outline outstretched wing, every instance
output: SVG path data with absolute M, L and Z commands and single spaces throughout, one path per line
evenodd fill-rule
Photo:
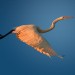
M 32 28 L 33 29 L 28 28 L 26 29 L 24 29 L 20 31 L 16 34 L 18 39 L 19 39 L 23 42 L 27 44 L 35 49 L 41 53 L 42 53 L 48 56 L 56 56 L 57 55 L 55 51 L 53 51 L 53 50 L 50 46 L 48 42 L 43 38 L 37 30 Z

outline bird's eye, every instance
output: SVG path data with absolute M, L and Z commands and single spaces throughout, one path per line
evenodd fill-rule
M 64 17 L 63 16 L 63 18 L 64 18 Z

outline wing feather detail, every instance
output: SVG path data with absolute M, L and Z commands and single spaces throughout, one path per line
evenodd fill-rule
M 55 51 L 53 50 L 49 44 L 41 35 L 37 30 L 36 27 L 32 26 L 34 27 L 29 27 L 24 29 L 24 28 L 17 33 L 16 35 L 18 39 L 32 47 L 36 50 L 39 51 L 39 52 L 44 54 L 48 56 L 56 56 L 57 55 Z

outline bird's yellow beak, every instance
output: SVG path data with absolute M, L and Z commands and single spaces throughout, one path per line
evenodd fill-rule
M 63 19 L 67 19 L 74 18 L 73 16 L 63 16 Z
M 63 17 L 59 17 L 58 20 L 62 20 L 74 18 L 71 16 L 61 16 Z

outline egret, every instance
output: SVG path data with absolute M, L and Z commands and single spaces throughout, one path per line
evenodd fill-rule
M 57 54 L 51 47 L 47 40 L 44 38 L 43 37 L 41 34 L 41 33 L 45 33 L 50 31 L 50 30 L 54 29 L 56 23 L 61 20 L 72 18 L 71 16 L 61 16 L 63 17 L 56 18 L 52 23 L 48 29 L 44 30 L 43 30 L 37 26 L 33 25 L 34 24 L 22 25 L 17 27 L 11 30 L 7 33 L 5 35 L 1 35 L 0 33 L 0 39 L 4 38 L 5 37 L 11 33 L 12 33 L 16 34 L 17 38 L 28 45 L 32 47 L 39 52 L 44 54 L 50 57 L 52 56 L 56 56 L 60 58 L 64 58 L 63 57 Z

